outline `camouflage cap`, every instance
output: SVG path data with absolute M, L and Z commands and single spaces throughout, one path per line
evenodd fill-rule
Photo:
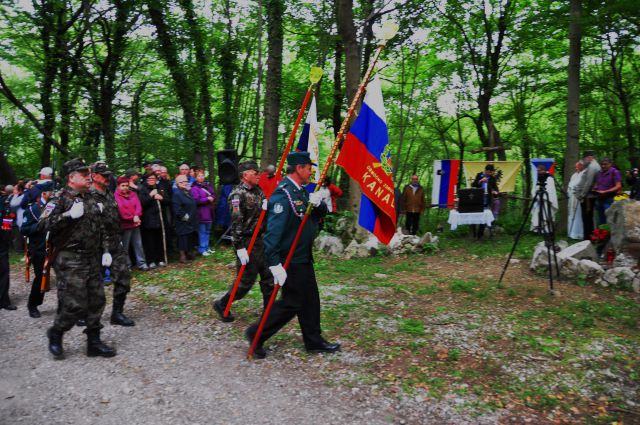
M 253 170 L 257 172 L 259 171 L 257 163 L 253 161 L 246 161 L 241 163 L 240 163 L 238 167 L 238 173 L 242 173 L 246 171 Z
M 74 172 L 89 172 L 89 166 L 80 158 L 76 158 L 63 163 L 63 169 L 66 175 L 68 175 Z
M 91 171 L 92 173 L 99 174 L 104 176 L 108 176 L 113 174 L 106 163 L 103 161 L 97 161 L 91 165 Z

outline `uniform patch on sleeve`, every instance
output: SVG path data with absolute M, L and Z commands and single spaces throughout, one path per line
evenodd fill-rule
M 44 211 L 42 213 L 41 218 L 47 218 L 55 208 L 56 206 L 55 202 L 48 202 L 45 207 Z
M 275 203 L 273 208 L 273 212 L 276 214 L 279 214 L 283 212 L 284 210 L 284 209 L 283 205 L 279 203 Z
M 231 200 L 232 207 L 234 212 L 239 212 L 240 203 L 240 199 L 239 195 L 235 195 Z

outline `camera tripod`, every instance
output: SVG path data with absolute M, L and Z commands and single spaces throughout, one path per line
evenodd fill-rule
M 534 231 L 535 233 L 543 235 L 547 254 L 547 265 L 549 284 L 549 291 L 550 295 L 555 295 L 552 260 L 552 255 L 555 266 L 557 277 L 560 276 L 558 261 L 555 248 L 555 232 L 551 207 L 551 203 L 549 199 L 549 195 L 546 189 L 546 179 L 550 177 L 548 174 L 543 177 L 539 177 L 537 184 L 538 188 L 534 197 L 528 208 L 514 241 L 512 248 L 502 271 L 499 281 L 501 283 L 509 265 L 518 243 L 524 232 L 524 230 L 533 209 L 536 203 L 539 207 L 537 212 L 538 216 L 538 224 Z

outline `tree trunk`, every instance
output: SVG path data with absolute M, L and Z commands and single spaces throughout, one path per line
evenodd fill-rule
M 582 30 L 581 25 L 581 0 L 570 0 L 569 46 L 568 85 L 567 112 L 567 124 L 566 143 L 563 173 L 563 188 L 567 188 L 571 177 L 574 171 L 574 167 L 579 157 L 579 132 L 580 110 L 579 106 L 580 92 L 580 77 L 581 43 Z M 567 212 L 568 204 L 566 200 L 562 200 L 559 205 L 560 223 L 559 230 L 563 231 L 567 229 L 568 217 Z
M 338 32 L 343 43 L 345 56 L 345 69 L 347 102 L 350 103 L 355 96 L 359 85 L 360 75 L 360 55 L 356 29 L 353 20 L 353 0 L 337 0 L 336 12 Z M 357 218 L 359 211 L 361 196 L 361 191 L 358 183 L 354 180 L 350 178 L 348 195 L 349 209 Z
M 261 87 L 263 74 L 262 51 L 263 50 L 262 45 L 263 21 L 262 0 L 258 0 L 257 9 L 258 7 L 258 25 L 257 29 L 258 35 L 258 42 L 257 47 L 258 51 L 257 64 L 257 84 L 255 96 L 255 111 L 254 132 L 252 140 L 252 157 L 257 159 L 257 149 L 260 132 L 260 115 L 261 107 L 260 109 Z M 266 164 L 262 164 L 263 168 Z
M 190 80 L 187 76 L 186 71 L 179 61 L 178 56 L 178 50 L 164 16 L 164 10 L 168 10 L 167 6 L 162 0 L 148 0 L 147 4 L 149 15 L 157 33 L 158 47 L 158 53 L 165 62 L 170 73 L 174 84 L 174 88 L 183 114 L 185 128 L 184 133 L 185 140 L 195 153 L 199 152 L 199 148 L 201 137 L 201 127 L 198 122 L 196 117 L 195 108 L 196 94 Z
M 268 47 L 267 72 L 265 102 L 265 111 L 264 109 L 265 120 L 263 134 L 263 146 L 261 158 L 262 164 L 276 164 L 278 151 L 278 133 L 280 110 L 282 75 L 283 33 L 282 19 L 284 14 L 285 8 L 284 0 L 266 0 L 268 35 Z
M 335 44 L 335 66 L 333 76 L 333 101 L 334 99 L 333 107 L 332 120 L 334 132 L 334 137 L 337 135 L 340 128 L 342 119 L 341 115 L 344 96 L 342 85 L 342 77 L 341 79 L 343 53 L 344 54 L 342 41 L 337 37 Z
M 204 114 L 206 134 L 205 142 L 207 151 L 208 172 L 211 186 L 215 189 L 215 174 L 214 151 L 213 119 L 211 109 L 211 95 L 209 89 L 210 76 L 209 67 L 210 60 L 207 54 L 208 49 L 205 48 L 205 41 L 194 11 L 193 1 L 189 0 L 180 0 L 180 4 L 185 13 L 188 26 L 188 31 L 193 43 L 195 49 L 196 61 L 200 86 L 200 100 Z

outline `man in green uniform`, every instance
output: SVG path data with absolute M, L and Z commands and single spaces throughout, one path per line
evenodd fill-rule
M 63 334 L 74 326 L 79 319 L 86 319 L 85 333 L 88 337 L 87 356 L 111 357 L 116 355 L 115 350 L 100 341 L 101 317 L 105 303 L 104 287 L 100 274 L 100 260 L 102 254 L 102 265 L 106 267 L 111 265 L 112 258 L 108 251 L 109 239 L 104 230 L 102 213 L 104 206 L 96 201 L 89 192 L 90 184 L 90 169 L 81 159 L 74 159 L 64 163 L 64 170 L 67 177 L 67 187 L 59 191 L 47 204 L 42 214 L 41 224 L 45 230 L 49 231 L 49 241 L 55 252 L 54 269 L 56 273 L 59 306 L 53 326 L 46 332 L 49 339 L 49 350 L 56 359 L 62 358 L 63 354 L 62 340 Z
M 265 307 L 273 290 L 273 277 L 265 262 L 262 235 L 264 228 L 264 224 L 262 225 L 250 255 L 246 252 L 262 210 L 267 208 L 266 199 L 262 190 L 258 184 L 259 179 L 258 166 L 254 161 L 248 161 L 240 164 L 238 168 L 241 181 L 232 191 L 227 199 L 231 216 L 231 227 L 230 232 L 237 255 L 236 268 L 236 274 L 240 269 L 242 264 L 246 266 L 233 301 L 242 299 L 248 292 L 254 284 L 258 274 L 260 275 L 260 285 Z M 213 308 L 223 322 L 232 322 L 235 318 L 230 314 L 224 318 L 224 312 L 230 297 L 231 288 L 221 299 L 213 302 Z
M 130 280 L 131 274 L 127 262 L 127 256 L 122 243 L 118 205 L 113 194 L 108 187 L 112 173 L 105 162 L 100 161 L 93 164 L 91 168 L 92 176 L 92 184 L 91 193 L 98 203 L 103 205 L 103 214 L 105 232 L 109 237 L 109 245 L 108 250 L 112 257 L 112 263 L 110 269 L 111 279 L 113 283 L 113 304 L 110 322 L 115 325 L 128 326 L 134 326 L 135 322 L 124 315 L 123 310 L 127 295 L 130 290 Z
M 270 314 L 265 323 L 261 337 L 254 354 L 258 359 L 267 356 L 262 344 L 297 315 L 306 349 L 309 352 L 325 352 L 332 353 L 340 350 L 340 344 L 327 342 L 321 335 L 320 318 L 320 302 L 318 288 L 313 265 L 312 251 L 313 243 L 318 231 L 318 222 L 327 212 L 327 206 L 322 202 L 320 193 L 309 194 L 302 185 L 308 183 L 311 172 L 311 160 L 308 152 L 297 152 L 287 155 L 287 177 L 280 183 L 269 200 L 268 205 L 267 230 L 264 235 L 265 258 L 273 275 L 275 284 L 283 286 L 281 298 L 274 303 Z M 309 202 L 314 205 L 313 211 L 303 230 L 289 267 L 286 271 L 283 266 Z M 245 332 L 247 339 L 252 342 L 259 324 L 253 324 Z

